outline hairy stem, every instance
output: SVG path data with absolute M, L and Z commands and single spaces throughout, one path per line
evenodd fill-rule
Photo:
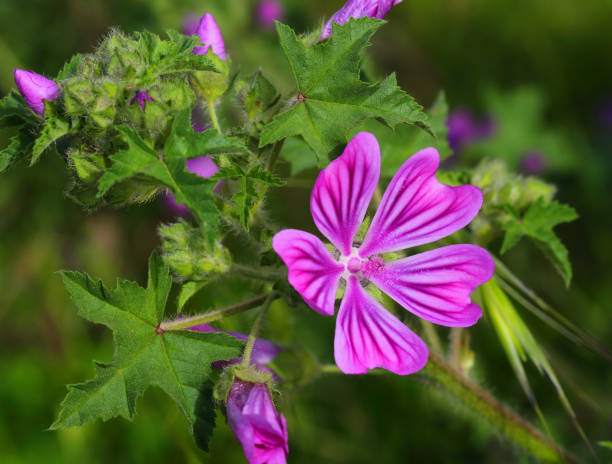
M 162 322 L 160 325 L 160 329 L 165 330 L 176 330 L 183 329 L 200 324 L 213 322 L 251 309 L 267 299 L 267 295 L 261 295 L 245 301 L 217 310 L 198 315 Z
M 450 340 L 449 359 L 450 363 L 453 367 L 461 372 L 461 349 L 463 330 L 461 327 L 452 327 L 450 333 Z
M 256 280 L 272 281 L 276 281 L 287 277 L 287 272 L 263 267 L 255 267 L 236 264 L 233 264 L 231 271 L 241 276 Z
M 578 463 L 577 458 L 563 450 L 533 426 L 502 404 L 490 394 L 457 370 L 436 353 L 430 353 L 429 360 L 423 372 L 433 378 L 450 393 L 459 399 L 480 417 L 485 419 L 507 437 L 529 454 L 544 462 L 559 462 Z
M 247 342 L 243 354 L 242 365 L 249 366 L 252 353 L 257 335 L 261 327 L 264 318 L 267 311 L 271 304 L 277 297 L 277 293 L 273 291 L 267 296 L 265 301 L 254 323 L 248 336 Z
M 207 99 L 207 103 L 209 110 L 209 114 L 214 127 L 222 135 L 222 131 L 219 124 L 214 104 L 214 100 L 210 99 Z

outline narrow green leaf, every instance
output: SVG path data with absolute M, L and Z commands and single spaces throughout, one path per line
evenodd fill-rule
M 96 377 L 86 382 L 69 386 L 57 419 L 49 428 L 56 429 L 78 426 L 99 418 L 105 420 L 118 416 L 133 419 L 136 408 L 136 400 L 151 386 L 158 386 L 175 401 L 184 415 L 197 443 L 205 449 L 214 424 L 214 412 L 210 405 L 211 361 L 231 359 L 241 352 L 241 341 L 223 334 L 208 334 L 183 330 L 164 331 L 159 328 L 171 285 L 171 278 L 161 259 L 155 253 L 150 257 L 148 285 L 145 289 L 130 281 L 119 280 L 116 289 L 108 290 L 101 281 L 95 282 L 85 274 L 67 271 L 62 273 L 64 283 L 79 311 L 79 315 L 92 322 L 105 325 L 114 332 L 115 352 L 110 363 L 96 363 Z
M 612 450 L 612 441 L 601 441 L 597 443 L 599 444 L 599 446 Z
M 177 299 L 177 312 L 181 313 L 186 303 L 200 290 L 208 283 L 206 282 L 200 282 L 190 281 L 181 286 Z
M 578 216 L 575 210 L 569 206 L 553 201 L 547 202 L 540 198 L 532 204 L 522 217 L 513 209 L 508 207 L 509 219 L 502 225 L 506 233 L 503 241 L 501 253 L 505 253 L 517 244 L 523 236 L 527 236 L 534 241 L 551 261 L 563 278 L 568 287 L 572 277 L 572 271 L 567 250 L 552 230 L 556 225 L 575 220 Z
M 283 50 L 289 62 L 296 84 L 298 94 L 288 110 L 275 117 L 261 132 L 260 147 L 290 136 L 301 136 L 316 153 L 319 163 L 323 165 L 329 161 L 328 154 L 337 146 L 346 142 L 350 130 L 369 118 L 378 118 L 391 127 L 401 123 L 412 124 L 427 127 L 427 117 L 418 104 L 397 86 L 395 75 L 391 75 L 381 82 L 371 83 L 362 81 L 359 74 L 362 51 L 370 45 L 369 39 L 384 22 L 370 18 L 360 18 L 339 26 L 335 24 L 331 38 L 323 42 L 307 46 L 296 35 L 290 27 L 277 22 L 277 30 Z

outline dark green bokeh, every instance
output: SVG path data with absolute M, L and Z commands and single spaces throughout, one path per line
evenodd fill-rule
M 569 291 L 535 247 L 524 242 L 505 257 L 510 267 L 565 315 L 604 342 L 612 339 L 610 308 L 612 304 L 612 249 L 609 187 L 612 183 L 612 126 L 598 119 L 600 107 L 612 96 L 612 36 L 609 29 L 612 7 L 608 1 L 594 0 L 549 2 L 468 0 L 431 1 L 405 0 L 388 15 L 389 22 L 375 38 L 370 59 L 381 75 L 396 70 L 402 87 L 427 106 L 440 88 L 445 88 L 451 108 L 464 104 L 485 115 L 495 106 L 500 121 L 521 121 L 530 107 L 510 106 L 515 89 L 528 87 L 542 103 L 542 115 L 537 127 L 527 127 L 512 144 L 490 144 L 486 155 L 513 159 L 514 152 L 549 148 L 550 169 L 542 176 L 559 187 L 558 199 L 576 207 L 582 218 L 557 230 L 571 253 L 575 279 Z M 92 377 L 91 359 L 108 360 L 113 353 L 110 332 L 79 319 L 55 270 L 80 269 L 111 283 L 116 275 L 144 282 L 148 253 L 159 244 L 157 225 L 172 219 L 158 203 L 86 214 L 64 196 L 69 178 L 61 159 L 45 158 L 33 168 L 16 165 L 0 179 L 0 455 L 3 463 L 242 462 L 242 453 L 220 413 L 209 456 L 197 451 L 176 406 L 159 391 L 149 391 L 139 403 L 139 412 L 133 424 L 121 419 L 62 432 L 47 432 L 68 384 Z M 289 423 L 291 463 L 526 462 L 482 424 L 435 390 L 419 376 L 326 377 L 286 395 L 282 404 Z M 0 95 L 12 88 L 12 68 L 19 67 L 52 76 L 73 53 L 91 51 L 112 25 L 126 30 L 179 28 L 185 13 L 214 13 L 234 62 L 247 72 L 262 67 L 272 82 L 284 92 L 291 90 L 288 69 L 272 31 L 261 30 L 253 18 L 254 3 L 240 0 L 195 1 L 191 0 L 3 0 L 0 5 Z M 612 440 L 612 374 L 608 363 L 565 339 L 526 313 L 525 319 L 549 353 L 588 436 L 594 441 Z M 475 375 L 500 398 L 535 423 L 535 419 L 489 323 L 485 319 L 469 331 L 476 356 Z M 263 333 L 281 344 L 295 340 L 312 348 L 323 361 L 332 361 L 333 320 L 304 309 L 275 305 Z M 528 373 L 556 439 L 578 455 L 589 455 L 548 382 L 529 366 Z M 273 193 L 267 206 L 273 218 L 295 228 L 314 228 L 307 210 L 309 189 L 289 188 L 281 194 Z M 343 2 L 286 0 L 287 22 L 298 31 L 308 31 L 339 8 Z M 226 282 L 204 290 L 188 308 L 197 311 L 233 303 L 255 292 L 242 283 Z M 251 314 L 227 322 L 226 328 L 248 330 Z M 467 166 L 484 153 L 476 148 L 463 161 Z M 313 183 L 314 170 L 300 176 L 306 185 Z M 612 451 L 601 448 L 602 462 L 612 459 Z

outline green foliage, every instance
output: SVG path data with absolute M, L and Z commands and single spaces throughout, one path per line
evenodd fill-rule
M 0 100 L 0 127 L 13 126 L 20 125 L 24 123 L 32 126 L 36 125 L 41 121 L 38 117 L 25 102 L 22 96 L 17 91 L 13 90 L 6 96 Z
M 111 363 L 96 362 L 96 378 L 84 383 L 71 385 L 52 429 L 80 426 L 98 418 L 105 420 L 118 416 L 133 419 L 136 408 L 136 400 L 151 386 L 158 386 L 175 401 L 184 415 L 198 445 L 205 449 L 214 424 L 214 411 L 211 407 L 211 362 L 229 359 L 240 354 L 241 342 L 228 335 L 193 332 L 185 330 L 163 330 L 159 327 L 163 319 L 172 282 L 167 268 L 154 252 L 149 259 L 148 285 L 145 289 L 130 281 L 119 280 L 115 290 L 108 290 L 101 281 L 96 282 L 84 273 L 63 271 L 64 283 L 79 311 L 79 315 L 95 323 L 104 324 L 114 332 L 115 352 Z
M 575 210 L 569 206 L 554 201 L 547 203 L 540 197 L 522 216 L 513 207 L 507 207 L 511 218 L 502 226 L 506 232 L 501 252 L 504 253 L 514 247 L 524 235 L 535 241 L 546 255 L 552 262 L 563 278 L 567 287 L 570 283 L 572 276 L 571 264 L 569 260 L 567 249 L 553 231 L 553 227 L 559 224 L 575 220 L 578 216 Z
M 261 132 L 260 147 L 293 136 L 301 136 L 315 152 L 320 165 L 325 165 L 329 160 L 328 154 L 340 144 L 346 143 L 350 130 L 367 119 L 378 118 L 391 127 L 401 123 L 425 126 L 427 118 L 420 105 L 396 85 L 395 75 L 391 75 L 381 82 L 369 83 L 361 80 L 359 74 L 362 51 L 370 45 L 369 39 L 384 22 L 369 18 L 360 18 L 339 26 L 335 24 L 331 38 L 321 43 L 306 46 L 289 26 L 277 23 L 277 30 L 283 50 L 289 62 L 297 88 L 298 94 L 291 102 L 291 108 L 277 115 Z
M 221 169 L 215 176 L 215 178 L 231 179 L 239 181 L 239 187 L 232 197 L 237 207 L 238 217 L 241 224 L 245 230 L 249 231 L 249 220 L 255 213 L 264 197 L 267 187 L 272 186 L 282 186 L 285 182 L 280 178 L 266 171 L 259 165 L 255 165 L 247 169 L 243 169 L 237 163 L 233 163 L 230 167 Z
M 263 115 L 279 101 L 280 95 L 274 86 L 263 74 L 260 69 L 254 73 L 239 80 L 236 84 L 236 91 L 243 101 L 249 121 L 253 123 L 262 119 Z
M 228 250 L 219 243 L 215 243 L 213 247 L 209 246 L 206 236 L 201 229 L 195 228 L 182 220 L 177 223 L 160 227 L 159 232 L 162 238 L 163 260 L 181 280 L 206 281 L 215 275 L 222 274 L 228 271 L 231 264 L 231 257 Z M 185 290 L 189 292 L 189 296 L 185 295 L 181 298 L 189 298 L 198 289 L 192 286 Z M 183 307 L 183 301 L 178 305 Z
M 45 124 L 42 129 L 32 148 L 32 155 L 30 163 L 31 165 L 36 163 L 45 150 L 46 150 L 59 139 L 69 133 L 70 129 L 69 122 L 53 115 L 46 117 Z

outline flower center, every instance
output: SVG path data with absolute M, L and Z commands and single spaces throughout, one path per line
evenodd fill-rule
M 362 263 L 360 259 L 356 257 L 351 257 L 348 261 L 346 267 L 349 272 L 353 274 L 357 273 L 358 272 L 362 269 Z

